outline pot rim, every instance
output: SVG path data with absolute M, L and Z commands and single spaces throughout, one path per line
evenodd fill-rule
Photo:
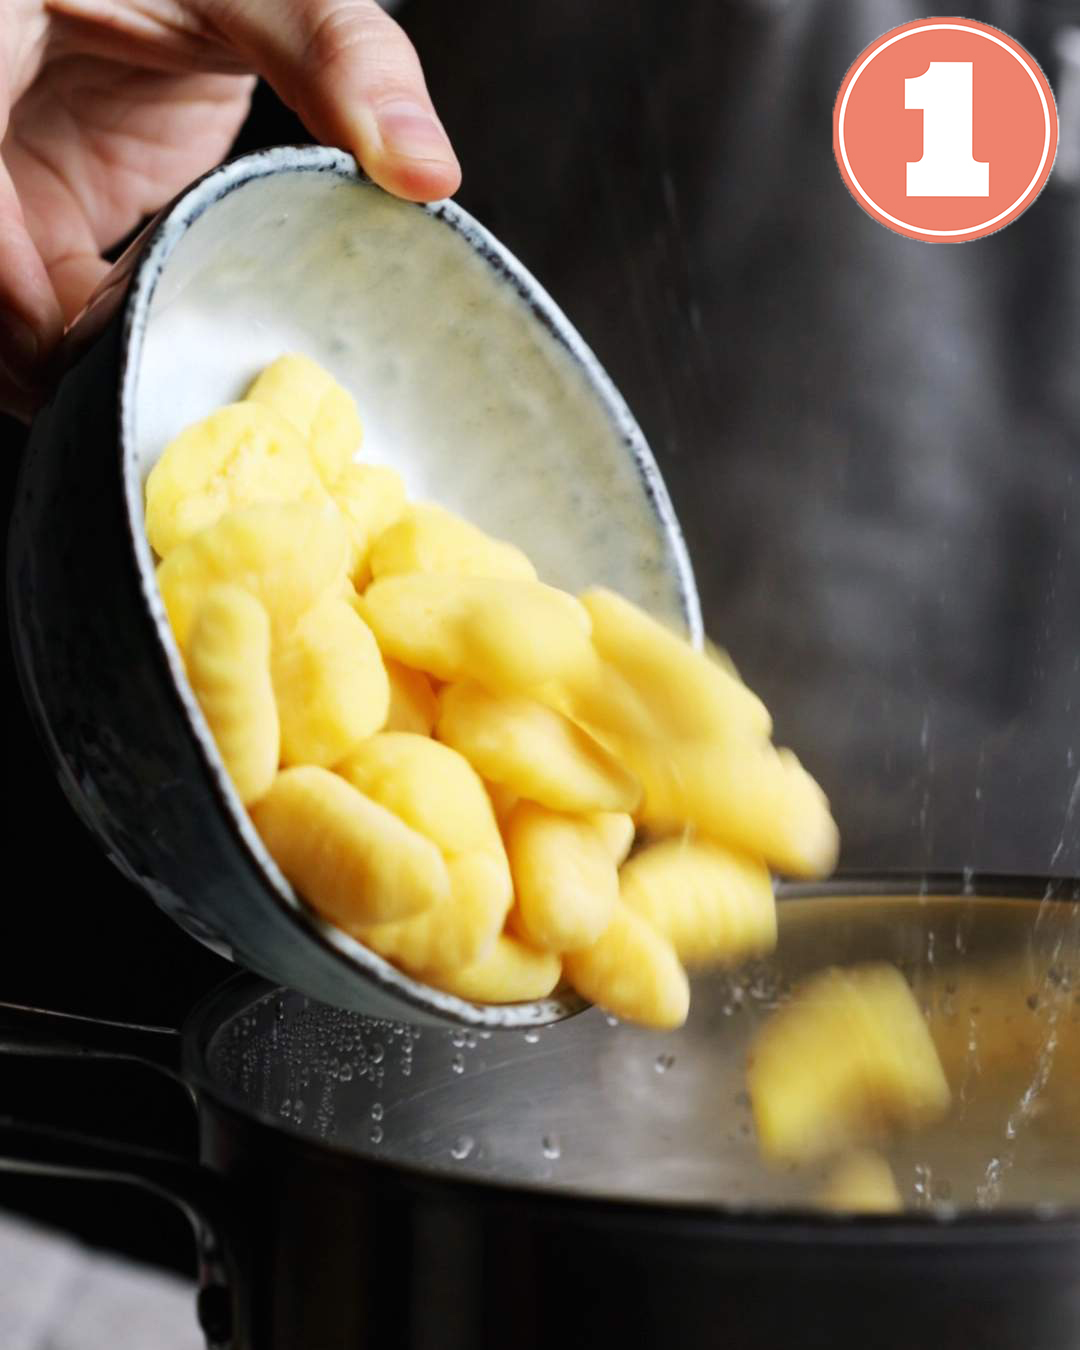
M 317 1141 L 282 1122 L 273 1122 L 241 1106 L 215 1083 L 205 1060 L 212 1038 L 231 1014 L 281 987 L 250 974 L 238 974 L 204 996 L 193 1008 L 182 1025 L 183 1075 L 195 1090 L 230 1115 L 286 1137 L 295 1151 L 344 1170 L 367 1169 L 409 1186 L 432 1187 L 491 1202 L 523 1199 L 593 1217 L 606 1210 L 619 1218 L 680 1226 L 690 1224 L 724 1228 L 725 1232 L 774 1241 L 850 1242 L 854 1237 L 881 1245 L 970 1241 L 989 1243 L 1036 1237 L 1048 1241 L 1080 1242 L 1080 1204 L 1045 1204 L 1034 1207 L 1004 1207 L 988 1211 L 941 1208 L 931 1211 L 906 1211 L 899 1215 L 870 1215 L 788 1207 L 769 1208 L 690 1200 L 653 1200 L 585 1192 L 495 1177 L 460 1177 L 434 1165 L 371 1157 L 332 1141 Z M 945 897 L 955 899 L 1020 900 L 1067 904 L 1080 902 L 1080 877 L 1025 874 L 844 870 L 833 881 L 781 884 L 777 897 L 785 903 L 863 894 L 877 898 Z
M 122 310 L 117 395 L 119 469 L 124 497 L 124 517 L 144 610 L 157 637 L 155 659 L 160 659 L 180 715 L 198 748 L 210 790 L 242 853 L 272 899 L 307 936 L 358 977 L 370 981 L 402 1006 L 475 1028 L 542 1025 L 589 1006 L 569 993 L 524 1005 L 484 1006 L 417 983 L 362 943 L 320 917 L 303 902 L 272 859 L 234 791 L 208 727 L 189 686 L 155 578 L 153 557 L 141 520 L 142 485 L 135 458 L 134 417 L 143 346 L 152 302 L 165 268 L 178 243 L 204 212 L 235 190 L 274 174 L 314 172 L 377 189 L 345 151 L 319 146 L 277 146 L 235 158 L 198 179 L 158 216 L 132 265 Z M 460 236 L 501 281 L 512 286 L 547 332 L 565 349 L 603 407 L 613 429 L 632 456 L 661 533 L 665 536 L 690 636 L 700 646 L 704 625 L 688 550 L 655 460 L 629 408 L 592 352 L 541 284 L 481 225 L 451 200 L 429 203 L 402 203 L 402 208 L 422 211 Z M 218 952 L 236 960 L 227 927 L 217 923 L 207 937 Z

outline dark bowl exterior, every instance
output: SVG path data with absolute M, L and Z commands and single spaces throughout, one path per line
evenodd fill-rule
M 740 1218 L 713 1211 L 630 1205 L 447 1181 L 332 1153 L 239 1114 L 204 1094 L 201 1101 L 202 1161 L 225 1179 L 235 1215 L 243 1215 L 242 1260 L 230 1316 L 224 1298 L 210 1305 L 220 1321 L 206 1327 L 212 1341 L 240 1350 L 339 1350 L 487 1350 L 630 1346 L 683 1350 L 772 1350 L 792 1344 L 806 1350 L 872 1346 L 874 1350 L 910 1350 L 914 1345 L 989 1350 L 1074 1350 L 1080 1343 L 1080 1223 L 995 1217 L 957 1222 L 835 1219 L 776 1215 Z
M 318 989 L 322 997 L 347 1005 L 357 996 L 357 976 L 325 940 L 318 921 L 275 897 L 230 808 L 184 708 L 140 580 L 124 489 L 118 395 L 129 339 L 130 318 L 113 293 L 113 313 L 62 376 L 54 395 L 33 424 L 21 469 L 9 534 L 8 605 L 15 666 L 35 724 L 69 802 L 117 866 L 188 932 L 230 960 L 300 989 Z M 244 946 L 222 940 L 222 915 L 229 916 L 229 932 L 244 934 Z M 378 1013 L 380 993 L 363 985 L 365 1004 Z M 386 999 L 385 1014 L 401 1016 L 401 1002 Z M 316 941 L 298 941 L 298 920 Z
M 120 870 L 152 893 L 155 900 L 189 931 L 230 957 L 211 929 L 214 906 L 244 904 L 244 893 L 261 884 L 222 811 L 216 787 L 195 738 L 186 732 L 186 717 L 140 585 L 123 488 L 117 390 L 126 343 L 124 314 L 121 309 L 63 376 L 52 399 L 33 424 L 23 462 L 9 534 L 8 601 L 15 665 L 32 715 L 68 800 Z

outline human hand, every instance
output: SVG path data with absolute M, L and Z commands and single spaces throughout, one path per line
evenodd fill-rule
M 100 254 L 226 153 L 246 115 L 255 75 L 262 75 L 319 140 L 351 150 L 375 183 L 411 200 L 430 200 L 455 192 L 461 178 L 456 158 L 432 107 L 417 56 L 409 40 L 374 0 L 6 0 L 0 48 L 0 408 L 28 420 L 41 397 L 42 368 L 55 344 L 109 267 Z

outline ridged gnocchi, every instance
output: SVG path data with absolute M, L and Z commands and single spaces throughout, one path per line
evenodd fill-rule
M 838 837 L 824 795 L 789 752 L 773 749 L 769 713 L 722 656 L 697 651 L 625 599 L 599 587 L 574 596 L 543 583 L 522 551 L 432 503 L 411 503 L 395 469 L 359 459 L 363 429 L 351 394 L 310 358 L 294 352 L 259 373 L 242 398 L 179 433 L 147 479 L 146 520 L 166 615 L 226 770 L 279 870 L 311 909 L 414 976 L 468 1000 L 507 1002 L 544 998 L 564 981 L 620 1017 L 663 1029 L 680 1025 L 689 1010 L 688 966 L 737 963 L 772 947 L 777 931 L 770 869 L 820 876 L 834 863 Z M 767 1094 L 764 1118 L 783 1150 L 783 1113 Z

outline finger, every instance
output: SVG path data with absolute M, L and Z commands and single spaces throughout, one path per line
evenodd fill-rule
M 0 162 L 0 357 L 9 379 L 27 390 L 35 387 L 40 364 L 63 332 L 63 315 L 45 265 L 27 229 L 17 194 L 5 166 Z M 15 410 L 15 404 L 5 399 L 4 405 Z
M 49 276 L 66 322 L 70 324 L 82 311 L 100 282 L 109 270 L 109 266 L 96 251 L 73 252 L 49 262 L 48 268 Z
M 319 140 L 351 150 L 374 181 L 394 194 L 414 200 L 432 200 L 455 192 L 460 182 L 459 163 L 432 105 L 416 52 L 403 30 L 372 0 L 247 0 L 244 5 L 232 6 L 215 19 Z

